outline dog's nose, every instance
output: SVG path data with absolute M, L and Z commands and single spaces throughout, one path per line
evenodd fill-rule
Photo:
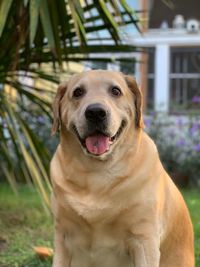
M 100 104 L 96 103 L 98 104 L 92 104 L 88 106 L 85 112 L 85 116 L 88 121 L 93 122 L 101 122 L 105 120 L 107 116 L 107 112 L 104 107 Z

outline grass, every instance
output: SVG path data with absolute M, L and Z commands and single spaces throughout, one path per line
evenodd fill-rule
M 41 261 L 35 256 L 33 249 L 34 246 L 45 246 L 52 247 L 53 229 L 53 224 L 51 215 L 42 207 L 40 199 L 36 191 L 32 188 L 25 186 L 19 188 L 19 196 L 13 195 L 13 192 L 6 186 L 0 185 L 0 266 L 3 267 L 51 267 L 51 259 L 47 262 Z
M 0 267 L 51 267 L 51 259 L 47 261 L 42 261 L 38 259 L 33 250 L 33 246 L 45 246 L 52 247 L 53 229 L 53 224 L 51 215 L 47 213 L 41 205 L 40 199 L 34 189 L 32 189 L 26 186 L 21 186 L 19 189 L 19 196 L 14 195 L 8 187 L 0 184 Z M 183 195 L 187 203 L 193 222 L 195 233 L 195 245 L 196 267 L 200 267 L 200 191 L 194 190 L 184 190 Z
M 195 251 L 196 267 L 200 267 L 200 191 L 198 190 L 194 190 L 186 190 L 182 191 L 182 193 L 189 209 L 191 217 L 193 223 L 195 238 Z

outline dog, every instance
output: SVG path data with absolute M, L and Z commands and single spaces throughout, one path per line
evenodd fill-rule
M 149 136 L 143 131 L 144 125 L 142 115 L 142 98 L 141 93 L 134 79 L 119 72 L 99 70 L 93 70 L 74 75 L 68 82 L 60 84 L 52 106 L 54 118 L 52 129 L 52 135 L 60 129 L 60 142 L 51 162 L 50 170 L 53 188 L 52 201 L 52 209 L 55 220 L 55 249 L 53 263 L 53 267 L 172 267 L 194 267 L 193 229 L 187 208 L 181 195 L 161 164 L 156 146 Z

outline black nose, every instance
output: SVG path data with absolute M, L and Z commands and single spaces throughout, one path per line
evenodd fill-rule
M 100 104 L 96 103 L 98 104 L 92 104 L 88 106 L 85 112 L 85 116 L 88 121 L 93 122 L 101 122 L 105 120 L 107 116 L 107 112 L 104 107 Z

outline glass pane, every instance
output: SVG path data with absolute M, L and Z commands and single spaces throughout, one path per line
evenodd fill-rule
M 171 111 L 176 112 L 178 111 L 195 110 L 200 108 L 200 48 L 192 47 L 190 48 L 171 48 L 171 67 L 170 74 L 171 78 L 170 87 L 170 103 Z

